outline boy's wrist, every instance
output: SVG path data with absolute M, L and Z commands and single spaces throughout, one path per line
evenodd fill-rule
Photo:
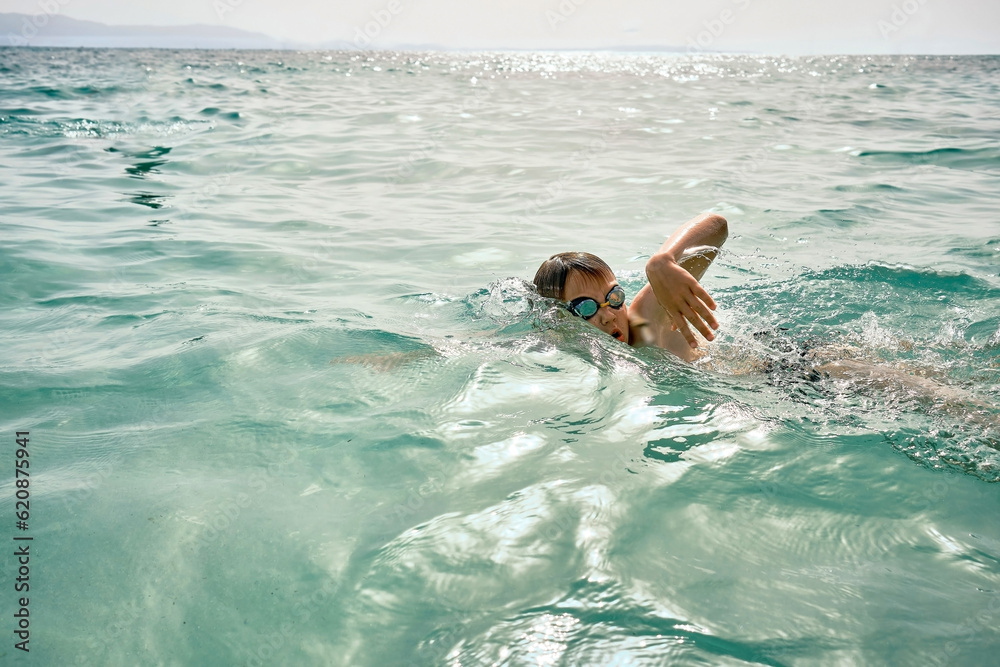
M 652 257 L 648 261 L 646 267 L 647 278 L 649 278 L 649 274 L 651 270 L 655 271 L 666 267 L 672 264 L 678 264 L 678 261 L 671 251 L 660 251 L 651 256 Z

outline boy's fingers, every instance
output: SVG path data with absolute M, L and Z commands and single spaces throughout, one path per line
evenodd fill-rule
M 708 292 L 699 284 L 698 289 L 694 291 L 696 297 L 697 297 L 709 307 L 710 309 L 715 310 L 717 309 L 717 304 Z
M 712 329 L 719 329 L 719 324 L 714 315 L 704 303 L 700 301 L 696 301 L 693 305 L 693 307 Z
M 682 311 L 689 322 L 708 340 L 712 340 L 714 336 L 709 326 L 691 307 L 691 306 L 685 303 Z
M 695 337 L 686 323 L 677 327 L 682 334 L 685 339 L 692 348 L 697 348 L 698 345 Z

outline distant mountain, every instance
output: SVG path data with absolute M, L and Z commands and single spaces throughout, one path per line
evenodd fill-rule
M 361 46 L 345 39 L 332 40 L 311 44 L 282 41 L 261 33 L 251 32 L 230 27 L 200 24 L 172 26 L 124 25 L 109 25 L 98 22 L 74 19 L 63 15 L 42 13 L 31 15 L 15 13 L 0 13 L 0 46 L 124 48 L 221 49 L 290 49 L 355 50 Z M 466 52 L 489 50 L 532 51 L 538 49 L 524 48 L 499 48 L 495 47 L 451 49 L 437 44 L 402 43 L 398 44 L 377 44 L 372 48 L 419 52 L 456 50 Z M 682 47 L 659 45 L 626 46 L 590 48 L 578 47 L 556 47 L 542 50 L 562 51 L 679 52 L 687 50 Z
M 301 48 L 305 46 L 274 39 L 264 34 L 245 31 L 229 27 L 198 24 L 177 26 L 144 26 L 128 25 L 114 26 L 96 22 L 74 19 L 63 15 L 42 13 L 31 15 L 12 13 L 0 13 L 0 46 L 82 47 L 174 48 L 237 49 L 280 49 Z

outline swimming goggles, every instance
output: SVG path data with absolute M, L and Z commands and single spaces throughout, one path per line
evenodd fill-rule
M 600 308 L 605 306 L 609 306 L 614 309 L 619 309 L 624 304 L 626 295 L 624 289 L 617 285 L 607 293 L 605 303 L 598 303 L 595 299 L 588 297 L 579 297 L 568 304 L 570 311 L 579 316 L 585 319 L 589 319 L 596 315 Z

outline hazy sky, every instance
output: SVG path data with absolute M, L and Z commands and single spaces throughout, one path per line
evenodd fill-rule
M 227 25 L 303 44 L 335 40 L 388 48 L 396 44 L 433 44 L 455 48 L 583 48 L 644 45 L 678 46 L 701 50 L 758 51 L 784 53 L 1000 53 L 1000 0 L 433 0 L 147 0 L 0 0 L 0 12 L 53 13 L 112 24 L 174 24 L 197 23 Z

